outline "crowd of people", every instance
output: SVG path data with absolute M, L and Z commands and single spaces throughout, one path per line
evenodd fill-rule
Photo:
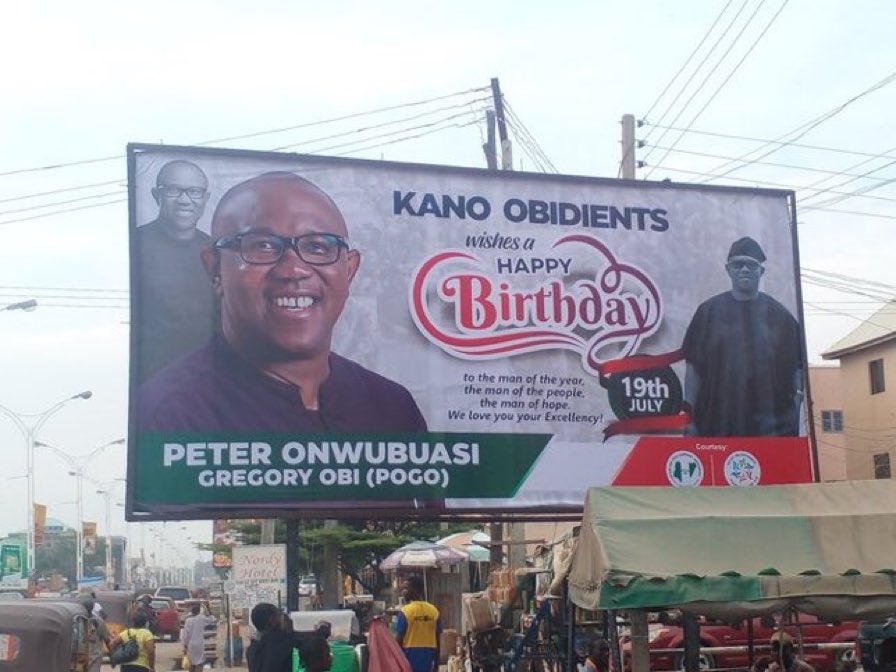
M 303 672 L 325 672 L 331 669 L 333 659 L 328 641 L 331 634 L 331 624 L 320 620 L 311 631 L 295 631 L 291 621 L 279 606 L 263 602 L 251 609 L 250 619 L 256 633 L 246 652 L 248 672 L 293 672 L 295 655 Z M 425 587 L 421 577 L 415 575 L 405 578 L 401 585 L 402 606 L 396 615 L 394 638 L 377 638 L 376 650 L 369 655 L 379 661 L 377 668 L 391 672 L 439 672 L 442 623 L 438 609 L 425 599 Z M 113 638 L 105 625 L 102 606 L 92 593 L 79 598 L 87 614 L 88 672 L 99 672 L 105 655 L 123 646 L 130 640 L 136 641 L 136 656 L 120 665 L 121 672 L 143 672 L 156 670 L 156 648 L 151 626 L 154 614 L 148 595 L 142 595 L 135 599 L 128 614 L 128 626 Z M 782 630 L 774 633 L 769 642 L 770 655 L 758 657 L 749 672 L 814 672 L 814 668 L 796 655 L 793 638 Z M 202 672 L 205 663 L 204 634 L 207 619 L 197 602 L 183 624 L 184 671 Z M 589 641 L 580 672 L 610 672 L 610 646 L 606 639 L 596 637 Z

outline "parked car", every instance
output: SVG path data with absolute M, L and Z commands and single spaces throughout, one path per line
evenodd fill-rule
M 753 618 L 753 639 L 755 656 L 770 655 L 767 648 L 771 635 L 778 629 L 783 629 L 797 641 L 797 631 L 801 631 L 802 641 L 805 647 L 803 658 L 819 672 L 832 672 L 837 661 L 853 659 L 854 653 L 852 646 L 836 650 L 815 648 L 811 645 L 834 643 L 850 644 L 855 641 L 859 624 L 853 620 L 836 623 L 825 623 L 808 614 L 799 614 L 799 624 L 776 626 L 772 618 Z M 700 658 L 701 669 L 748 667 L 748 628 L 745 621 L 734 626 L 717 622 L 703 621 L 700 628 L 701 653 Z M 668 651 L 668 649 L 683 649 L 683 629 L 676 625 L 653 626 L 649 631 L 650 665 L 652 672 L 683 669 L 683 651 Z M 714 653 L 702 651 L 702 647 L 745 647 L 740 651 L 729 653 Z M 630 659 L 630 642 L 623 642 L 624 654 Z
M 191 590 L 184 586 L 160 586 L 154 593 L 154 598 L 169 598 L 173 600 L 179 613 L 181 626 L 186 617 L 189 615 L 189 608 L 185 606 L 186 601 L 193 599 L 193 595 Z
M 298 594 L 301 596 L 313 596 L 321 594 L 321 587 L 315 575 L 309 575 L 301 578 L 298 587 Z
M 856 640 L 856 660 L 866 672 L 882 672 L 893 669 L 896 662 L 896 618 L 889 618 L 882 621 L 864 621 L 859 624 Z
M 156 597 L 149 603 L 155 613 L 155 622 L 152 631 L 156 638 L 161 639 L 169 639 L 176 642 L 180 639 L 181 624 L 179 611 L 173 598 Z

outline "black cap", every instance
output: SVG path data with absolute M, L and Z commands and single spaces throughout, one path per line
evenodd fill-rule
M 753 258 L 760 262 L 766 261 L 766 257 L 760 245 L 751 237 L 742 237 L 734 242 L 731 246 L 728 255 L 728 259 L 738 256 L 745 256 Z

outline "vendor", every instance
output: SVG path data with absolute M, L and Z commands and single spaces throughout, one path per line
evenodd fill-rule
M 794 650 L 793 638 L 787 633 L 783 631 L 779 631 L 774 633 L 770 639 L 770 644 L 773 661 L 768 668 L 768 672 L 816 672 L 812 666 L 796 657 Z

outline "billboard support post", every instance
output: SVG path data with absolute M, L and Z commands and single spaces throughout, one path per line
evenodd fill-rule
M 298 554 L 300 537 L 299 536 L 299 520 L 289 517 L 286 521 L 286 602 L 288 612 L 298 611 L 299 607 L 299 561 Z

